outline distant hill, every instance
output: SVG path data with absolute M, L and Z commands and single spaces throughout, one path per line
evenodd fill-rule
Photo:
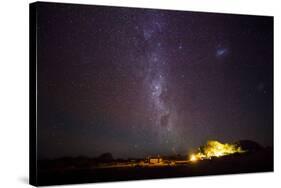
M 242 150 L 249 152 L 254 152 L 262 150 L 263 148 L 260 144 L 254 141 L 248 140 L 241 140 L 235 143 L 235 144 L 240 147 L 241 147 Z

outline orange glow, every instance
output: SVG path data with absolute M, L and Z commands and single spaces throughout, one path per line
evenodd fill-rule
M 191 162 L 197 161 L 197 159 L 196 155 L 192 154 L 190 157 L 190 161 L 193 161 Z

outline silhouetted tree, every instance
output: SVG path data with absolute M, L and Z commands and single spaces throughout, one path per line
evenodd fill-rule
M 264 148 L 258 143 L 250 140 L 241 140 L 236 143 L 236 144 L 241 147 L 242 150 L 244 150 L 248 152 L 253 152 L 258 151 Z

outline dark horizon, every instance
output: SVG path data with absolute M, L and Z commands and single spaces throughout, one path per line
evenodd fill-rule
M 264 146 L 273 147 L 273 17 L 191 12 L 150 9 L 76 5 L 68 4 L 38 3 L 38 21 L 37 25 L 38 47 L 37 51 L 38 55 L 38 120 L 38 159 L 82 156 L 95 157 L 103 153 L 110 152 L 114 158 L 144 157 L 150 155 L 186 154 L 202 145 L 208 140 L 216 140 L 230 143 L 245 139 L 255 141 Z
M 161 157 L 159 158 L 179 157 L 183 159 L 189 160 L 191 154 L 199 152 L 198 148 L 202 147 L 202 145 L 197 147 L 191 148 L 188 149 L 187 152 L 181 153 L 157 153 L 149 154 L 145 156 L 144 155 L 134 156 L 117 157 L 112 153 L 109 151 L 103 153 L 97 154 L 94 156 L 82 155 L 76 154 L 78 155 L 66 156 L 59 156 L 43 158 L 38 158 L 38 160 L 42 161 L 62 160 L 68 158 L 80 160 L 87 159 L 98 159 L 102 157 L 102 155 L 108 154 L 112 155 L 112 161 L 109 162 L 111 162 L 117 160 L 123 160 L 142 159 L 146 159 L 150 157 Z M 261 146 L 261 150 L 264 151 L 269 151 L 273 150 L 273 146 L 268 146 L 260 145 L 259 143 L 252 140 L 238 140 L 241 141 L 248 141 L 253 142 Z M 226 143 L 229 144 L 236 144 L 234 143 Z M 246 149 L 245 152 L 247 152 L 248 153 Z

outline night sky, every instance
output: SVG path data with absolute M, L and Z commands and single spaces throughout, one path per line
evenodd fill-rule
M 265 146 L 273 146 L 273 17 L 249 16 L 177 11 L 109 7 L 40 3 L 38 7 L 38 23 L 37 27 L 38 47 L 37 51 L 38 69 L 38 158 L 50 158 L 66 156 L 85 156 L 94 157 L 106 152 L 111 152 L 115 158 L 140 157 L 158 154 L 163 155 L 184 154 L 211 139 L 227 142 L 233 142 L 243 139 L 253 140 Z

